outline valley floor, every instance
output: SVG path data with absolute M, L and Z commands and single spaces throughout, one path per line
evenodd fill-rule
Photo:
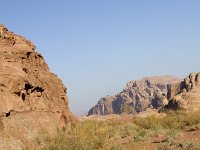
M 47 150 L 174 150 L 196 150 L 200 149 L 200 112 L 198 112 L 187 114 L 183 112 L 170 112 L 168 113 L 159 115 L 155 113 L 155 114 L 144 116 L 146 115 L 140 115 L 135 117 L 131 115 L 120 115 L 101 116 L 83 117 L 79 123 L 72 125 L 70 130 L 64 134 L 60 132 L 54 137 L 45 137 L 45 141 L 39 143 L 43 143 L 42 149 Z

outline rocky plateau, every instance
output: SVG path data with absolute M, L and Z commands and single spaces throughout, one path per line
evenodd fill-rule
M 120 114 L 126 113 L 131 114 L 136 114 L 140 112 L 142 112 L 150 108 L 158 109 L 161 108 L 167 104 L 168 104 L 168 99 L 176 94 L 177 91 L 170 91 L 171 87 L 171 85 L 177 84 L 179 85 L 177 89 L 181 88 L 179 84 L 181 81 L 181 79 L 175 77 L 169 76 L 155 76 L 153 77 L 147 77 L 140 80 L 132 81 L 128 82 L 126 86 L 123 90 L 123 91 L 113 96 L 108 96 L 101 98 L 95 106 L 89 110 L 88 115 L 99 115 Z

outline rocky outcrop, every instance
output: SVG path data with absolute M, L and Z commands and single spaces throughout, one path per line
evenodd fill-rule
M 161 110 L 165 109 L 163 110 L 169 109 L 176 110 L 180 109 L 190 111 L 199 110 L 200 108 L 200 73 L 192 73 L 187 77 L 185 78 L 183 82 L 179 83 L 176 87 L 178 87 L 171 90 L 174 91 L 175 96 L 172 96 L 171 100 L 170 100 L 168 105 L 167 105 Z
M 177 82 L 173 84 L 171 84 L 167 94 L 167 98 L 169 99 L 173 98 L 173 97 L 181 92 L 182 88 L 184 88 L 185 84 L 184 81 L 179 81 L 181 82 Z
M 89 110 L 88 115 L 106 115 L 111 114 L 132 113 L 138 113 L 144 111 L 148 108 L 153 108 L 157 109 L 160 108 L 168 103 L 167 95 L 171 96 L 174 92 L 168 93 L 168 91 L 171 87 L 172 82 L 173 84 L 180 83 L 181 80 L 177 78 L 170 76 L 157 76 L 155 77 L 148 77 L 141 80 L 133 81 L 128 82 L 124 90 L 121 92 L 113 96 L 108 96 L 101 98 L 101 99 L 94 107 Z
M 8 31 L 9 30 L 2 25 L 0 25 L 0 149 L 13 149 L 17 150 L 24 149 L 37 149 L 35 146 L 34 141 L 37 137 L 39 132 L 44 130 L 50 133 L 56 132 L 57 128 L 64 130 L 66 130 L 73 118 L 73 117 L 68 107 L 68 99 L 66 95 L 66 89 L 59 78 L 55 74 L 51 73 L 41 54 L 37 53 L 34 46 L 31 42 L 20 36 Z

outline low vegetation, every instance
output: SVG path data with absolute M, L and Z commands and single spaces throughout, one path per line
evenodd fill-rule
M 159 116 L 135 117 L 127 121 L 123 121 L 123 119 L 109 119 L 105 121 L 90 120 L 86 120 L 76 124 L 72 125 L 71 130 L 67 133 L 63 133 L 58 131 L 58 134 L 54 137 L 49 137 L 47 136 L 37 141 L 41 144 L 42 150 L 114 150 L 149 149 L 168 150 L 172 149 L 189 150 L 195 150 L 200 148 L 199 142 L 200 138 L 195 140 L 191 139 L 184 140 L 184 133 L 187 133 L 186 129 L 188 129 L 188 132 L 199 129 L 200 125 L 200 112 L 192 113 L 188 114 L 181 112 L 169 112 L 168 114 Z
M 127 114 L 132 114 L 134 111 L 133 107 L 125 103 L 123 104 L 122 105 L 120 109 L 120 114 L 126 113 Z

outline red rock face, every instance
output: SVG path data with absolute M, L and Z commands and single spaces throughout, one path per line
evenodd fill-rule
M 171 110 L 183 109 L 189 111 L 193 111 L 200 110 L 200 73 L 192 73 L 187 77 L 186 77 L 182 83 L 182 86 L 179 86 L 178 90 L 174 93 L 176 93 L 169 102 L 170 103 L 163 108 L 164 109 L 173 109 Z
M 8 31 L 3 25 L 0 25 L 0 135 L 0 149 L 20 149 L 26 147 L 24 145 L 33 146 L 33 142 L 39 131 L 45 130 L 52 134 L 58 128 L 65 130 L 69 124 L 73 119 L 72 115 L 68 107 L 68 99 L 66 95 L 66 89 L 59 78 L 55 74 L 51 73 L 41 54 L 37 53 L 33 44 L 24 38 Z

